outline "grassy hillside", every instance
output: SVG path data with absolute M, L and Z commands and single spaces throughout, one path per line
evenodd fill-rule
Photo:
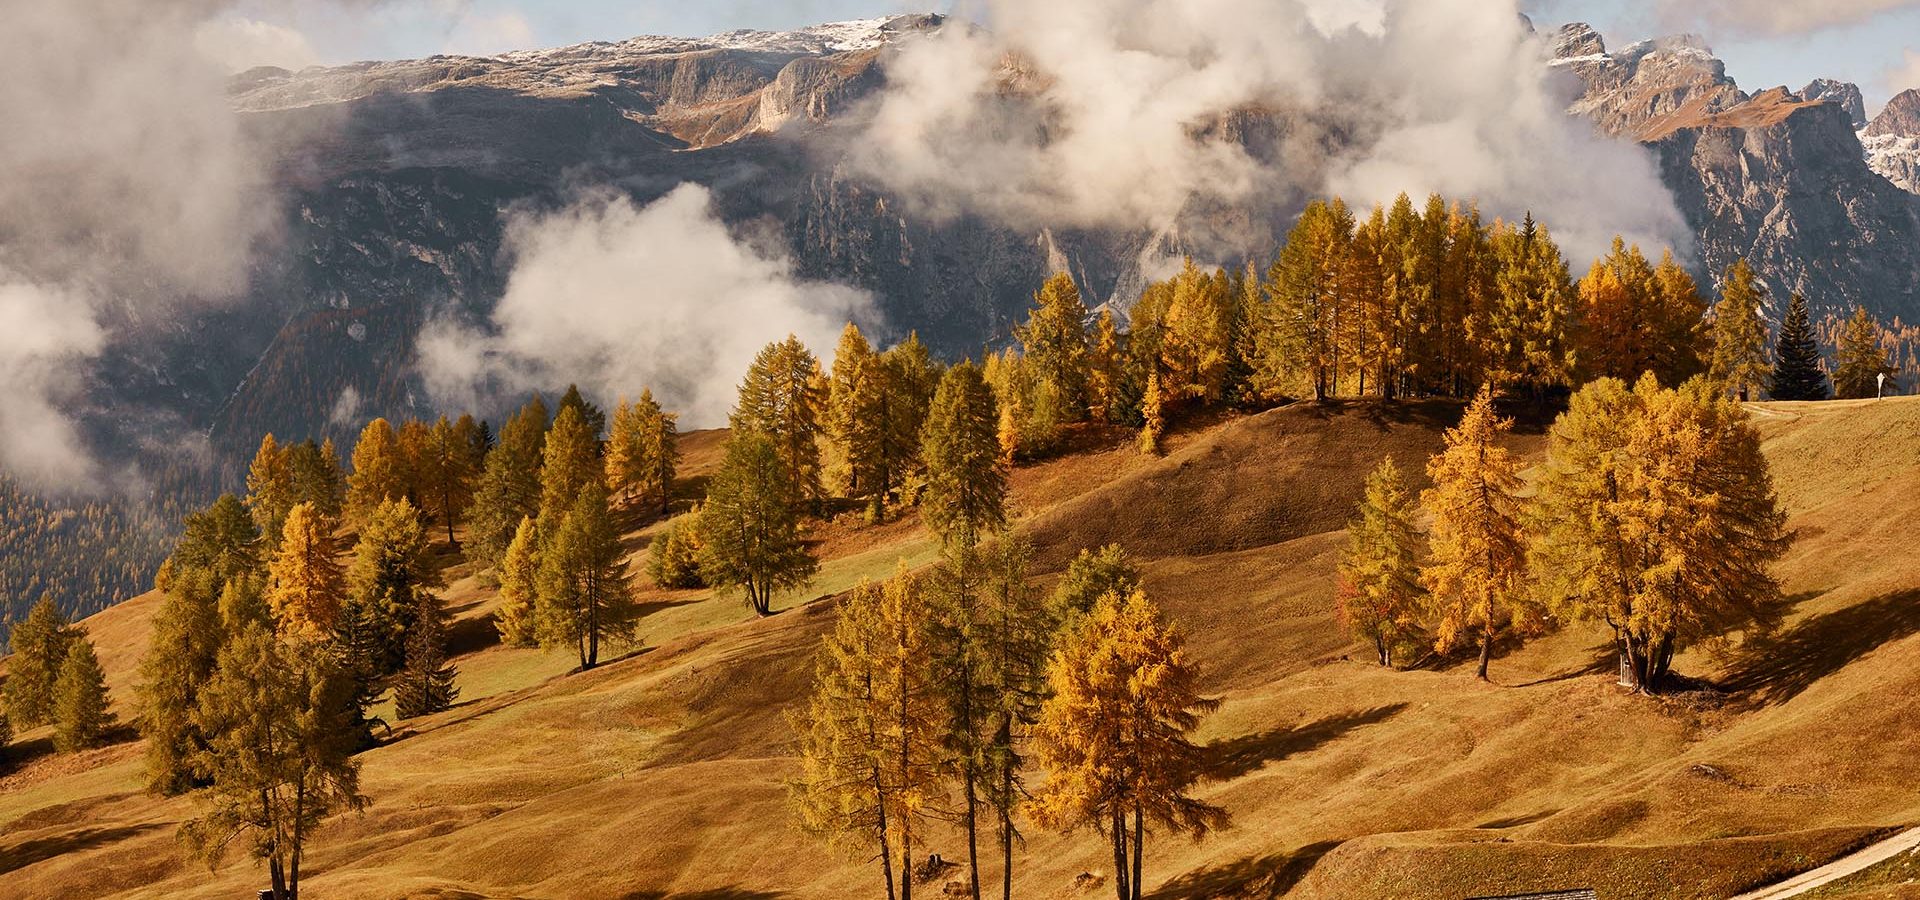
M 1920 818 L 1920 741 L 1920 554 L 1908 548 L 1920 505 L 1920 401 L 1754 407 L 1799 542 L 1780 570 L 1794 607 L 1780 633 L 1682 657 L 1675 668 L 1703 687 L 1664 700 L 1630 696 L 1613 687 L 1606 634 L 1578 628 L 1498 655 L 1489 686 L 1460 666 L 1384 672 L 1339 632 L 1330 613 L 1334 561 L 1363 476 L 1389 451 L 1414 471 L 1455 411 L 1447 405 L 1293 407 L 1177 433 L 1164 459 L 1141 458 L 1123 432 L 1082 434 L 1073 454 L 1015 472 L 1013 506 L 1038 546 L 1045 581 L 1081 546 L 1118 540 L 1145 561 L 1148 587 L 1187 632 L 1222 708 L 1203 726 L 1216 780 L 1204 793 L 1233 812 L 1237 827 L 1198 844 L 1162 839 L 1149 846 L 1147 882 L 1156 898 L 1444 898 L 1593 883 L 1611 898 L 1715 898 L 1812 866 Z M 318 897 L 845 898 L 879 893 L 870 865 L 836 856 L 792 826 L 782 781 L 794 773 L 783 715 L 807 689 L 813 647 L 831 622 L 833 596 L 865 577 L 933 560 L 932 543 L 914 520 L 864 528 L 852 517 L 816 529 L 826 563 L 814 588 L 768 620 L 751 620 L 742 603 L 701 592 L 646 592 L 640 645 L 594 673 L 567 676 L 571 658 L 497 646 L 488 617 L 495 598 L 461 568 L 450 572 L 462 702 L 452 711 L 406 724 L 362 759 L 369 810 L 332 821 L 310 849 L 306 882 Z M 130 740 L 80 756 L 52 756 L 44 733 L 26 734 L 24 760 L 0 781 L 0 896 L 235 897 L 265 881 L 245 858 L 212 872 L 181 860 L 172 833 L 194 804 L 139 793 L 139 744 Z M 1108 890 L 1074 888 L 1076 874 L 1105 873 L 1111 859 L 1092 836 L 1035 835 L 1021 857 L 1019 897 L 1106 897 Z M 124 717 L 155 597 L 144 595 L 87 620 Z M 686 489 L 696 491 L 715 460 L 718 436 L 691 439 Z M 654 524 L 637 522 L 629 540 L 639 562 Z M 965 853 L 949 834 L 926 848 L 952 859 Z M 1884 880 L 1849 896 L 1906 897 Z M 1521 434 L 1515 449 L 1537 457 L 1542 438 Z

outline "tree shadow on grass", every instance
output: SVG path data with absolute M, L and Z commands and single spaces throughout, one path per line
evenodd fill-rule
M 1249 774 L 1269 764 L 1297 754 L 1309 752 L 1331 742 L 1356 729 L 1386 721 L 1406 709 L 1409 704 L 1397 703 L 1358 712 L 1330 716 L 1293 728 L 1284 728 L 1215 742 L 1207 746 L 1207 774 L 1214 779 L 1228 780 Z
M 126 840 L 163 827 L 159 824 L 149 823 L 144 825 L 91 828 L 84 828 L 54 836 L 31 839 L 12 846 L 0 846 L 0 874 L 9 873 L 58 856 L 93 849 Z
M 1280 897 L 1296 885 L 1329 852 L 1340 845 L 1341 841 L 1327 841 L 1306 846 L 1292 853 L 1245 859 L 1215 867 L 1188 872 L 1165 884 L 1148 895 L 1149 900 L 1200 900 L 1228 896 L 1239 898 L 1269 900 Z
M 495 617 L 491 615 L 452 620 L 447 625 L 445 637 L 445 652 L 450 659 L 478 652 L 502 643 Z
M 1740 648 L 1722 683 L 1723 688 L 1747 694 L 1764 705 L 1784 703 L 1821 680 L 1885 645 L 1920 632 L 1920 590 L 1907 590 L 1890 594 L 1810 618 L 1775 635 L 1751 639 Z
M 787 892 L 773 892 L 735 888 L 721 888 L 689 892 L 637 891 L 622 895 L 621 900 L 781 900 L 790 896 Z
M 1513 685 L 1515 687 L 1522 688 L 1567 681 L 1577 678 L 1613 674 L 1619 671 L 1619 648 L 1611 641 L 1604 641 L 1588 650 L 1592 657 L 1587 663 L 1576 668 L 1567 669 L 1529 682 Z

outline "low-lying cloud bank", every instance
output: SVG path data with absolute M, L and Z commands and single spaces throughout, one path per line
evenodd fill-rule
M 1488 213 L 1516 217 L 1530 210 L 1551 224 L 1576 253 L 1601 252 L 1615 233 L 1652 245 L 1688 245 L 1690 233 L 1645 149 L 1596 135 L 1588 124 L 1565 113 L 1577 85 L 1551 71 L 1544 39 L 1530 32 L 1513 0 L 1064 0 L 985 0 L 987 27 L 948 27 L 932 37 L 906 42 L 887 66 L 889 87 L 869 109 L 870 120 L 851 152 L 854 168 L 937 217 L 980 213 L 1014 225 L 1168 229 L 1194 207 L 1294 204 L 1303 196 L 1338 193 L 1357 203 L 1385 202 L 1402 192 L 1477 199 Z
M 440 407 L 499 412 L 533 390 L 547 390 L 573 383 L 604 401 L 635 396 L 649 386 L 665 406 L 681 412 L 683 428 L 722 425 L 735 399 L 737 381 L 763 345 L 795 333 L 819 354 L 828 354 L 848 319 L 874 324 L 872 297 L 852 287 L 797 278 L 786 250 L 741 239 L 714 214 L 709 190 L 689 183 L 642 208 L 623 195 L 596 193 L 554 213 L 509 212 L 506 250 L 513 262 L 506 292 L 488 321 L 478 326 L 442 319 L 429 324 L 418 345 L 418 367 L 431 396 Z

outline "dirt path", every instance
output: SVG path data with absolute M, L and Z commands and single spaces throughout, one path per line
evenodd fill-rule
M 1781 900 L 1797 896 L 1863 870 L 1920 846 L 1920 827 L 1901 833 L 1838 860 L 1775 885 L 1737 896 L 1731 900 Z

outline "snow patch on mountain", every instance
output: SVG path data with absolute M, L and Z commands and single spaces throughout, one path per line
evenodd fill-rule
M 607 56 L 662 55 L 720 50 L 795 55 L 826 55 L 875 49 L 904 33 L 934 29 L 944 20 L 938 15 L 909 15 L 862 19 L 817 25 L 790 31 L 773 32 L 743 29 L 697 38 L 648 35 L 617 42 L 592 42 L 553 49 L 513 51 L 494 58 L 515 63 L 555 62 Z

